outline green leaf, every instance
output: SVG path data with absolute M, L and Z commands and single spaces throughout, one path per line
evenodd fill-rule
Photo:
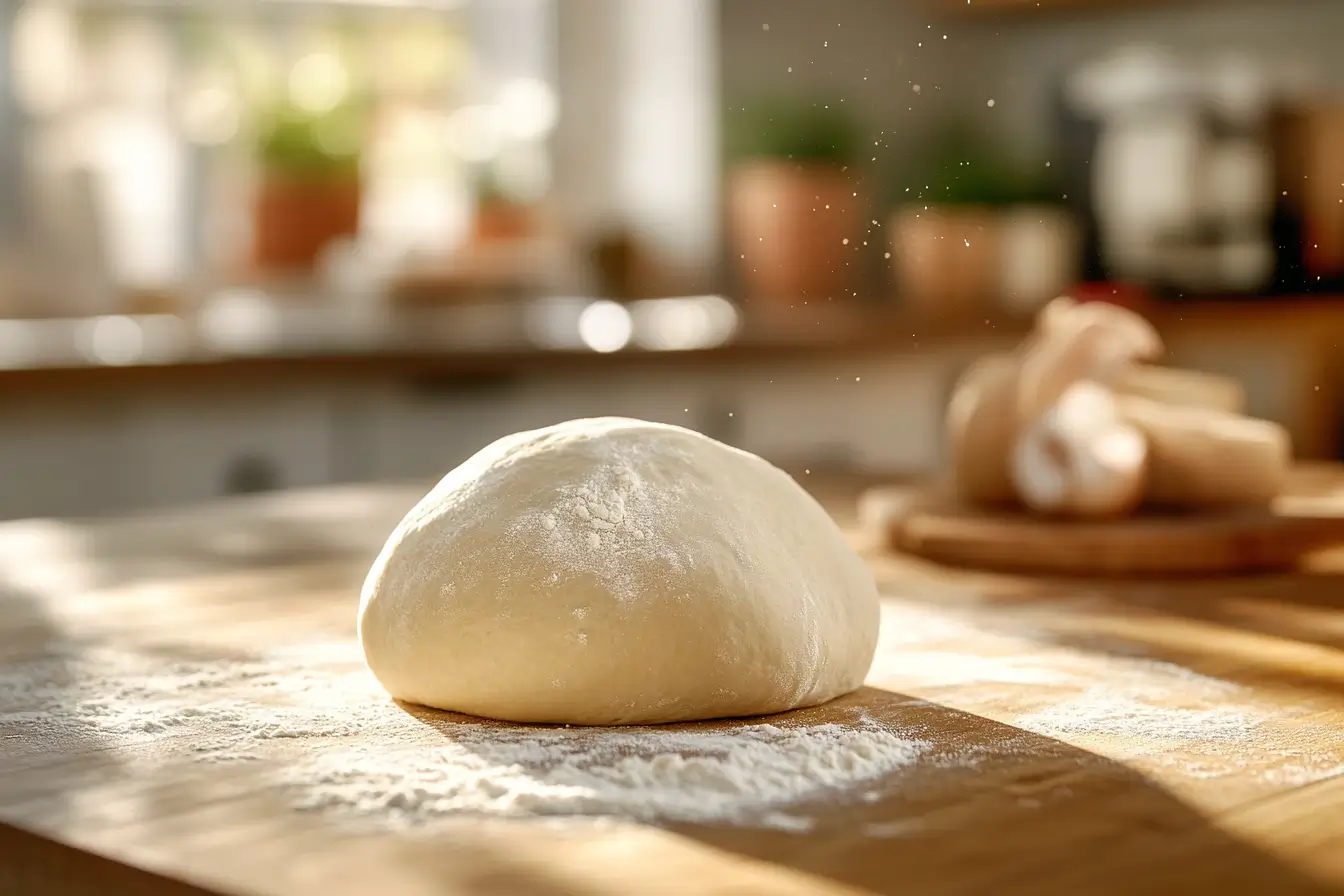
M 350 104 L 316 115 L 288 106 L 279 107 L 266 116 L 260 125 L 255 149 L 258 160 L 266 170 L 297 178 L 329 180 L 348 179 L 357 176 L 364 137 L 364 117 L 354 105 Z
M 938 132 L 917 160 L 913 174 L 907 173 L 893 192 L 894 200 L 903 203 L 914 201 L 944 205 L 978 205 L 998 207 L 1031 203 L 1058 203 L 1061 197 L 1044 163 L 1023 163 L 1001 149 L 990 136 L 960 125 L 951 125 Z
M 861 128 L 854 117 L 836 101 L 807 102 L 772 100 L 762 102 L 745 111 L 728 113 L 726 132 L 729 158 L 733 160 L 764 157 L 790 160 L 800 163 L 826 163 L 844 165 L 854 162 L 861 139 Z

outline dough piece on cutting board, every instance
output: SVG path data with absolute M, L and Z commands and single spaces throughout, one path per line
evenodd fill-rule
M 398 525 L 371 569 L 362 592 L 358 630 L 370 670 L 394 698 L 509 721 L 587 724 L 656 723 L 772 713 L 824 702 L 860 687 L 874 655 L 879 623 L 878 596 L 872 576 L 828 514 L 792 478 L 760 458 L 680 427 L 620 418 L 577 420 L 506 437 L 488 446 L 446 476 Z
M 1291 439 L 1285 428 L 1278 424 L 1207 408 L 1177 407 L 1135 396 L 1120 398 L 1121 413 L 1129 425 L 1143 433 L 1149 444 L 1149 467 L 1144 499 L 1156 505 L 1203 509 L 1233 506 L 1268 505 L 1284 490 L 1292 463 Z

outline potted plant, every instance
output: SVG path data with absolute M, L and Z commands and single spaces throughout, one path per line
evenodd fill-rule
M 475 197 L 476 203 L 472 229 L 472 242 L 479 245 L 524 240 L 535 236 L 537 228 L 537 216 L 535 204 L 521 199 L 506 189 L 493 167 L 486 167 L 475 178 Z
M 731 148 L 734 159 L 728 175 L 728 221 L 734 261 L 748 299 L 754 302 L 796 306 L 805 301 L 818 302 L 845 295 L 854 279 L 853 260 L 862 228 L 863 199 L 852 166 L 860 139 L 855 121 L 838 103 L 772 103 L 739 120 Z
M 889 225 L 893 270 L 900 298 L 916 312 L 927 316 L 960 317 L 983 312 L 987 304 L 1007 303 L 1019 311 L 1054 297 L 1068 285 L 1076 252 L 1070 220 L 1053 203 L 1054 192 L 1043 164 L 1027 167 L 991 149 L 991 142 L 960 128 L 951 128 L 936 141 L 917 174 L 905 181 L 914 185 L 908 194 L 903 187 Z
M 261 125 L 255 149 L 261 173 L 254 209 L 254 263 L 260 268 L 271 270 L 311 270 L 324 247 L 336 238 L 352 236 L 358 231 L 361 198 L 360 163 L 360 119 L 355 109 L 343 106 L 321 114 L 309 113 L 285 106 L 268 115 Z
M 959 128 L 951 128 L 937 138 L 917 168 L 908 192 L 903 188 L 889 224 L 893 269 L 899 296 L 912 310 L 926 316 L 957 317 L 979 310 L 984 301 L 994 295 L 997 286 L 1000 249 L 995 219 L 998 209 L 1005 205 L 1010 191 L 1006 183 L 1002 161 L 986 149 L 982 142 Z
M 1048 302 L 1074 287 L 1082 272 L 1083 238 L 1078 221 L 1068 208 L 1063 193 L 1042 162 L 1028 168 L 1042 174 L 1021 177 L 1019 190 L 1014 200 L 1002 214 L 999 222 L 1000 270 L 999 299 L 1007 311 L 1032 316 Z

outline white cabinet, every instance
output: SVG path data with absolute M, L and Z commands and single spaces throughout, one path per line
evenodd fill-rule
M 534 376 L 488 383 L 446 383 L 433 388 L 389 384 L 359 397 L 359 412 L 340 416 L 335 437 L 345 446 L 357 439 L 367 445 L 368 475 L 357 478 L 398 479 L 440 476 L 495 439 L 517 431 L 538 428 L 574 418 L 611 415 L 630 416 L 694 426 L 702 418 L 703 391 L 674 379 L 639 376 L 593 376 L 575 374 L 559 377 Z
M 934 356 L 746 364 L 619 366 L 600 371 L 540 372 L 499 379 L 432 383 L 377 380 L 362 383 L 309 381 L 279 382 L 264 390 L 242 387 L 164 389 L 98 402 L 56 395 L 43 404 L 0 403 L 0 517 L 78 515 L 197 502 L 233 492 L 315 486 L 346 481 L 437 478 L 498 437 L 578 417 L 616 415 L 684 425 L 784 464 L 832 462 L 897 475 L 927 470 L 938 462 L 941 411 L 951 360 Z
M 443 387 L 429 392 L 389 385 L 362 399 L 361 413 L 344 416 L 334 436 L 345 446 L 358 438 L 367 448 L 366 460 L 369 477 L 378 480 L 439 477 L 486 444 L 516 428 L 512 424 L 522 416 L 518 409 L 519 392 L 509 383 L 489 388 L 467 389 Z
M 116 403 L 63 398 L 39 404 L 26 402 L 0 402 L 0 519 L 55 515 L 88 515 L 118 510 L 134 502 L 135 496 L 127 477 L 128 465 L 124 408 Z
M 128 483 L 139 507 L 194 502 L 230 493 L 322 485 L 331 482 L 333 450 L 331 411 L 333 395 L 328 391 L 303 387 L 281 388 L 265 391 L 210 391 L 201 393 L 151 396 L 139 399 L 126 411 L 126 434 L 128 454 Z
M 944 385 L 948 364 L 945 359 L 895 358 L 852 362 L 833 361 L 747 372 L 737 382 L 740 447 L 783 463 L 813 462 L 853 467 L 874 472 L 907 474 L 931 469 L 938 461 Z

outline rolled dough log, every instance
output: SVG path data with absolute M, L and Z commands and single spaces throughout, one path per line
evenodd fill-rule
M 1113 387 L 1117 393 L 1145 398 L 1162 403 L 1187 407 L 1202 407 L 1234 414 L 1246 414 L 1246 402 L 1244 389 L 1238 380 L 1202 372 L 1156 366 L 1136 364 L 1121 373 Z
M 1018 500 L 1008 460 L 1020 426 L 1018 395 L 1020 360 L 1013 355 L 989 355 L 978 360 L 965 371 L 955 385 L 945 418 L 946 441 L 950 450 L 953 479 L 958 495 L 968 503 L 1005 503 Z
M 1268 506 L 1284 489 L 1292 463 L 1291 439 L 1282 425 L 1207 408 L 1174 406 L 1132 395 L 1120 398 L 1121 415 L 1132 426 L 1142 432 L 1148 442 L 1148 475 L 1144 497 L 1148 504 L 1186 508 L 1245 506 Z
M 875 651 L 879 616 L 876 586 L 868 570 L 823 508 L 786 474 L 755 456 L 678 427 L 616 417 L 573 421 L 500 439 L 452 471 L 408 514 L 389 539 L 367 577 L 359 611 L 359 633 L 370 670 L 393 697 L 434 707 L 512 721 L 585 724 L 654 723 L 771 713 L 824 702 L 861 686 Z

